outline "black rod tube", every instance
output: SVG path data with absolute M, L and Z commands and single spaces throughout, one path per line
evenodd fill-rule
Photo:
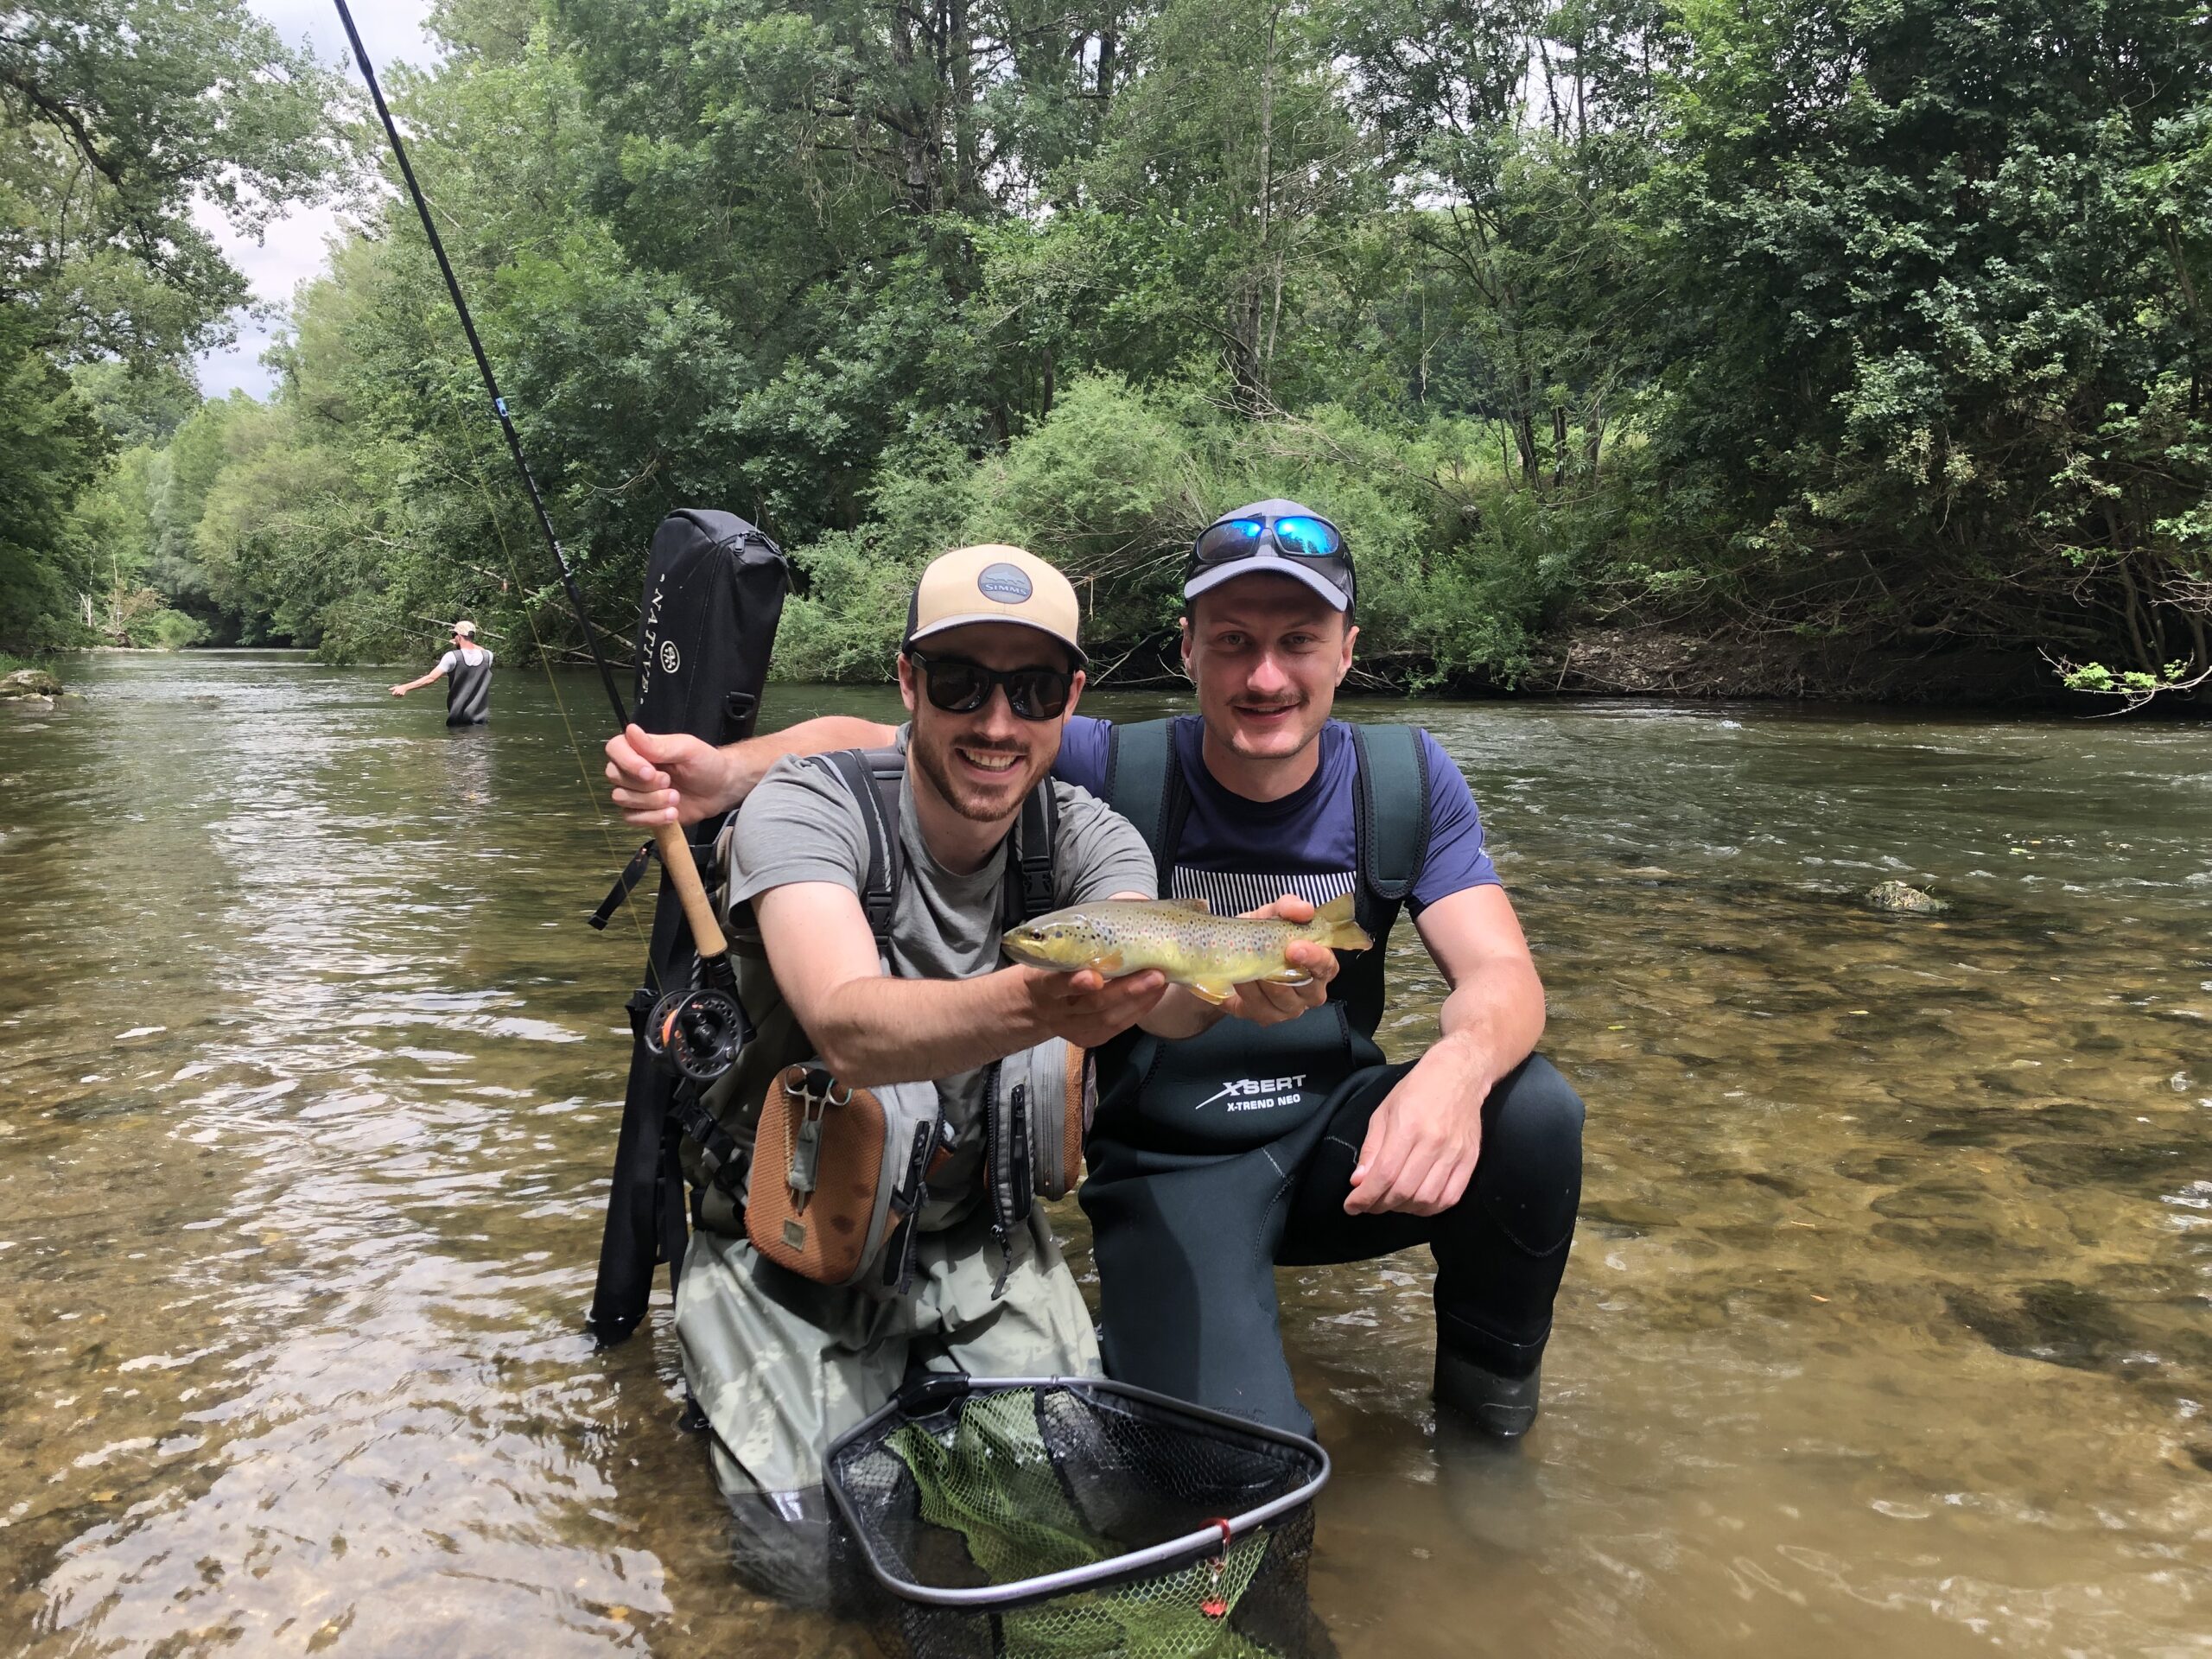
M 582 626 L 585 641 L 598 670 L 620 728 L 628 723 L 628 715 L 615 680 L 531 471 L 459 283 L 413 170 L 399 132 L 384 96 L 370 58 L 346 1 L 334 0 L 358 65 L 367 85 L 405 183 L 449 293 L 508 447 L 558 571 L 562 583 Z

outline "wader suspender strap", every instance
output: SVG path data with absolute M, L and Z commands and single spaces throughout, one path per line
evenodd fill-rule
M 1425 864 L 1429 831 L 1427 756 L 1414 728 L 1404 725 L 1354 726 L 1350 727 L 1355 751 L 1357 784 L 1355 798 L 1357 857 L 1363 895 L 1395 906 L 1408 899 Z M 1411 812 L 1390 810 L 1384 803 L 1418 802 L 1420 810 Z
M 1020 925 L 1055 908 L 1054 855 L 1058 822 L 1058 796 L 1048 777 L 1026 798 L 1008 852 L 1007 874 L 1001 909 L 1002 929 Z
M 1373 949 L 1353 955 L 1337 980 L 1354 1026 L 1370 1035 L 1380 1022 L 1386 996 L 1384 941 L 1425 866 L 1429 831 L 1427 754 L 1415 730 L 1408 725 L 1350 725 L 1356 761 L 1355 828 L 1358 881 L 1355 915 L 1376 944 Z
M 1154 850 L 1159 894 L 1172 896 L 1174 861 L 1189 809 L 1189 798 L 1173 740 L 1173 717 L 1130 724 L 1110 727 L 1103 798 L 1130 822 Z

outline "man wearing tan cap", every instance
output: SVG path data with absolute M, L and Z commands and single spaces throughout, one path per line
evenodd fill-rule
M 392 685 L 391 694 L 400 698 L 450 675 L 448 696 L 448 726 L 455 728 L 486 723 L 493 652 L 478 645 L 476 624 L 465 619 L 453 625 L 450 647 L 429 672 L 411 682 Z
M 1031 914 L 1101 898 L 1154 896 L 1154 857 L 1135 830 L 1085 791 L 1048 776 L 1084 682 L 1076 594 L 1058 570 L 1020 549 L 988 545 L 951 551 L 928 567 L 914 592 L 898 668 L 909 721 L 889 749 L 779 760 L 749 794 L 729 833 L 728 903 L 741 957 L 755 938 L 774 984 L 741 983 L 759 1049 L 732 1071 L 764 1079 L 709 1097 L 728 1165 L 746 1166 L 743 1188 L 692 1166 L 697 1224 L 680 1278 L 676 1317 L 689 1389 L 712 1433 L 715 1474 L 738 1523 L 740 1570 L 760 1586 L 799 1601 L 817 1599 L 825 1583 L 828 1516 L 821 1462 L 829 1443 L 880 1407 L 914 1371 L 957 1370 L 977 1376 L 1096 1375 L 1100 1362 L 1089 1313 L 1032 1191 L 1063 1191 L 1064 1175 L 1031 1180 L 1040 1139 L 1073 1154 L 1090 1050 L 1141 1021 L 1173 1035 L 1197 1028 L 1206 1011 L 1153 972 L 1112 980 L 1000 965 L 1002 928 Z M 820 1281 L 762 1225 L 789 1193 L 793 1211 L 833 1199 L 800 1191 L 835 1151 L 804 1152 L 760 1126 L 761 1101 L 802 1065 L 824 1080 L 821 1093 L 895 1089 L 942 1116 L 936 1162 L 904 1234 L 860 1283 Z M 634 775 L 698 759 L 704 744 L 631 729 L 608 752 Z M 896 873 L 885 876 L 886 835 L 895 835 Z M 813 1134 L 837 1132 L 834 1111 Z

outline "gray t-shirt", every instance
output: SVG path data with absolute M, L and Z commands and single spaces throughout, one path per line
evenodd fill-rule
M 493 654 L 488 648 L 471 648 L 466 651 L 449 649 L 441 656 L 437 667 L 439 671 L 451 674 L 464 662 L 472 667 L 480 664 L 490 664 Z
M 771 888 L 803 882 L 830 882 L 861 893 L 868 867 L 868 837 L 863 810 L 827 766 L 786 757 L 772 766 L 738 813 L 732 844 L 730 903 L 751 898 Z M 1001 968 L 1000 898 L 1006 877 L 1007 845 L 1003 840 L 981 869 L 963 875 L 947 870 L 929 854 L 915 815 L 911 773 L 900 791 L 900 831 L 905 870 L 893 909 L 890 955 L 893 974 L 906 978 L 962 979 Z M 1154 893 L 1157 869 L 1151 851 L 1134 826 L 1082 788 L 1047 779 L 1058 798 L 1058 832 L 1054 849 L 1055 908 L 1128 893 Z M 934 1185 L 956 1191 L 967 1183 L 981 1140 L 983 1071 L 979 1069 L 938 1080 L 940 1098 L 961 1142 L 959 1156 Z

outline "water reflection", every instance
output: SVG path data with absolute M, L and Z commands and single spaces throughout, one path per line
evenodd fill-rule
M 2212 766 L 2189 728 L 1662 709 L 1429 705 L 1421 712 L 1473 779 L 1553 993 L 1548 1043 L 1592 1103 L 1587 1206 L 1551 1356 L 1547 1416 L 1517 1455 L 1453 1438 L 1427 1412 L 1427 1263 L 1414 1258 L 1285 1275 L 1293 1355 L 1339 1471 L 1323 1507 L 1313 1597 L 1345 1654 L 2026 1653 L 2183 1651 L 2208 1627 L 2212 1274 Z M 1 1624 L 25 1653 L 859 1653 L 851 1630 L 775 1610 L 734 1586 L 699 1449 L 679 1429 L 666 1325 L 604 1356 L 581 1336 L 624 1057 L 618 1005 L 643 950 L 632 921 L 596 936 L 578 921 L 632 841 L 602 825 L 544 683 L 507 676 L 493 727 L 454 734 L 364 675 L 269 657 L 101 659 L 82 703 L 0 714 L 0 891 L 12 947 L 0 967 Z M 1433 1033 L 1439 985 L 1408 932 L 1392 958 L 1402 997 L 1383 1042 L 1401 1055 Z M 1852 895 L 1890 875 L 1934 882 L 1955 908 L 1934 919 L 1870 915 Z M 880 693 L 778 690 L 771 715 L 886 707 Z

